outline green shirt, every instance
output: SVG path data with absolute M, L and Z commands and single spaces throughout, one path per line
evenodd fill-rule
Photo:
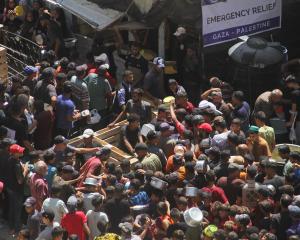
M 143 169 L 147 171 L 148 170 L 152 170 L 154 172 L 158 171 L 162 171 L 162 165 L 157 155 L 151 153 L 144 157 L 144 158 L 141 163 L 142 163 L 143 167 Z
M 264 127 L 260 127 L 259 131 L 259 135 L 266 140 L 268 144 L 271 151 L 274 149 L 275 145 L 275 133 L 273 128 L 268 126 L 262 126 Z
M 293 163 L 292 165 L 291 161 L 288 161 L 285 165 L 283 171 L 283 175 L 286 176 L 293 171 Z
M 103 110 L 107 109 L 107 102 L 106 97 L 112 90 L 108 80 L 96 74 L 92 73 L 91 72 L 84 80 L 88 85 L 88 89 L 90 97 L 90 109 L 96 109 L 100 111 Z

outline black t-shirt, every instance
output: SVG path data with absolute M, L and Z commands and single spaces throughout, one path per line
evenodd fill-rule
M 140 130 L 139 128 L 132 130 L 129 129 L 128 125 L 121 127 L 120 142 L 120 144 L 119 145 L 121 150 L 128 152 L 128 150 L 125 146 L 125 144 L 123 138 L 124 137 L 126 137 L 129 142 L 133 148 L 134 148 L 136 144 L 137 144 L 139 140 Z
M 285 211 L 280 213 L 274 214 L 271 217 L 271 221 L 270 228 L 276 231 L 276 233 L 278 240 L 282 240 L 286 239 L 286 231 L 292 224 L 292 220 L 288 211 Z
M 271 179 L 265 179 L 263 183 L 266 185 L 270 185 L 269 184 L 273 185 L 276 189 L 277 191 L 279 187 L 284 185 L 284 178 L 277 175 L 276 175 Z
M 23 170 L 21 165 L 20 160 L 15 159 L 11 157 L 8 161 L 7 172 L 8 175 L 7 180 L 5 183 L 6 187 L 15 192 L 22 193 L 23 193 L 24 189 L 24 184 L 19 184 L 17 179 L 19 178 L 23 178 Z
M 291 96 L 291 100 L 293 104 L 296 104 L 297 108 L 297 113 L 298 111 L 297 117 L 297 121 L 300 121 L 300 90 L 294 90 L 293 92 L 292 90 Z
M 130 205 L 128 200 L 124 199 L 120 199 L 112 198 L 113 199 L 109 199 L 104 205 L 104 208 L 105 212 L 108 216 L 109 220 L 110 218 L 111 227 L 110 231 L 119 233 L 120 231 L 118 225 L 124 217 L 128 216 L 130 213 Z
M 25 123 L 25 121 L 20 121 L 16 119 L 11 117 L 6 117 L 8 118 L 5 118 L 3 126 L 4 125 L 8 130 L 8 137 L 17 141 L 17 144 L 24 147 L 23 141 L 26 140 L 28 140 L 28 135 L 27 131 L 28 127 Z
M 38 81 L 34 90 L 34 95 L 35 99 L 37 99 L 43 101 L 44 103 L 51 104 L 51 97 L 56 96 L 57 96 L 55 87 L 53 84 L 46 82 L 42 81 L 44 80 L 39 80 L 41 81 Z
M 207 182 L 206 179 L 205 174 L 197 174 L 191 181 L 191 182 L 193 185 L 194 186 L 200 189 L 207 186 Z
M 141 70 L 141 74 L 142 73 L 145 75 L 148 71 L 148 63 L 146 59 L 142 56 L 141 56 L 137 58 L 131 55 L 127 55 L 125 58 L 126 62 L 125 63 L 126 68 L 131 67 L 133 67 Z

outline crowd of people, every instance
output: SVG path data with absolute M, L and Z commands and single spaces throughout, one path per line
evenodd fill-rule
M 41 1 L 33 0 L 32 9 L 23 1 L 9 0 L 3 10 L 2 21 L 13 31 L 31 39 L 35 36 L 37 21 L 48 50 L 39 63 L 24 68 L 25 79 L 14 75 L 9 85 L 0 84 L 0 169 L 1 219 L 9 225 L 11 236 L 21 240 L 115 240 L 119 239 L 126 240 L 237 240 L 241 239 L 258 240 L 300 240 L 300 152 L 290 148 L 289 142 L 300 144 L 300 60 L 293 60 L 282 67 L 284 86 L 259 94 L 253 107 L 248 103 L 243 92 L 216 77 L 210 77 L 208 85 L 199 79 L 199 64 L 185 28 L 179 27 L 174 34 L 178 59 L 177 63 L 178 77 L 169 79 L 164 74 L 165 60 L 157 56 L 150 63 L 141 55 L 139 43 L 132 43 L 129 54 L 121 56 L 125 62 L 122 82 L 118 84 L 110 65 L 111 59 L 105 52 L 95 56 L 92 51 L 85 64 L 75 64 L 64 55 L 63 36 L 70 34 L 59 10 L 47 11 Z M 122 125 L 117 147 L 135 158 L 121 160 L 118 164 L 110 159 L 112 147 L 100 145 L 95 139 L 95 131 L 104 127 L 113 128 L 124 118 L 128 122 Z M 74 146 L 68 142 L 70 138 L 80 135 L 81 144 Z M 22 5 L 25 18 L 16 17 L 16 6 Z M 271 157 L 275 148 L 278 153 L 276 160 Z

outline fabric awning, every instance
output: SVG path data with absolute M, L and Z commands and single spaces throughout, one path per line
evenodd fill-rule
M 47 0 L 48 3 L 58 5 L 67 11 L 71 13 L 84 21 L 94 28 L 98 30 L 101 30 L 105 28 L 117 20 L 124 15 L 124 13 L 111 9 L 104 9 L 100 7 L 96 4 L 88 1 L 86 0 Z

